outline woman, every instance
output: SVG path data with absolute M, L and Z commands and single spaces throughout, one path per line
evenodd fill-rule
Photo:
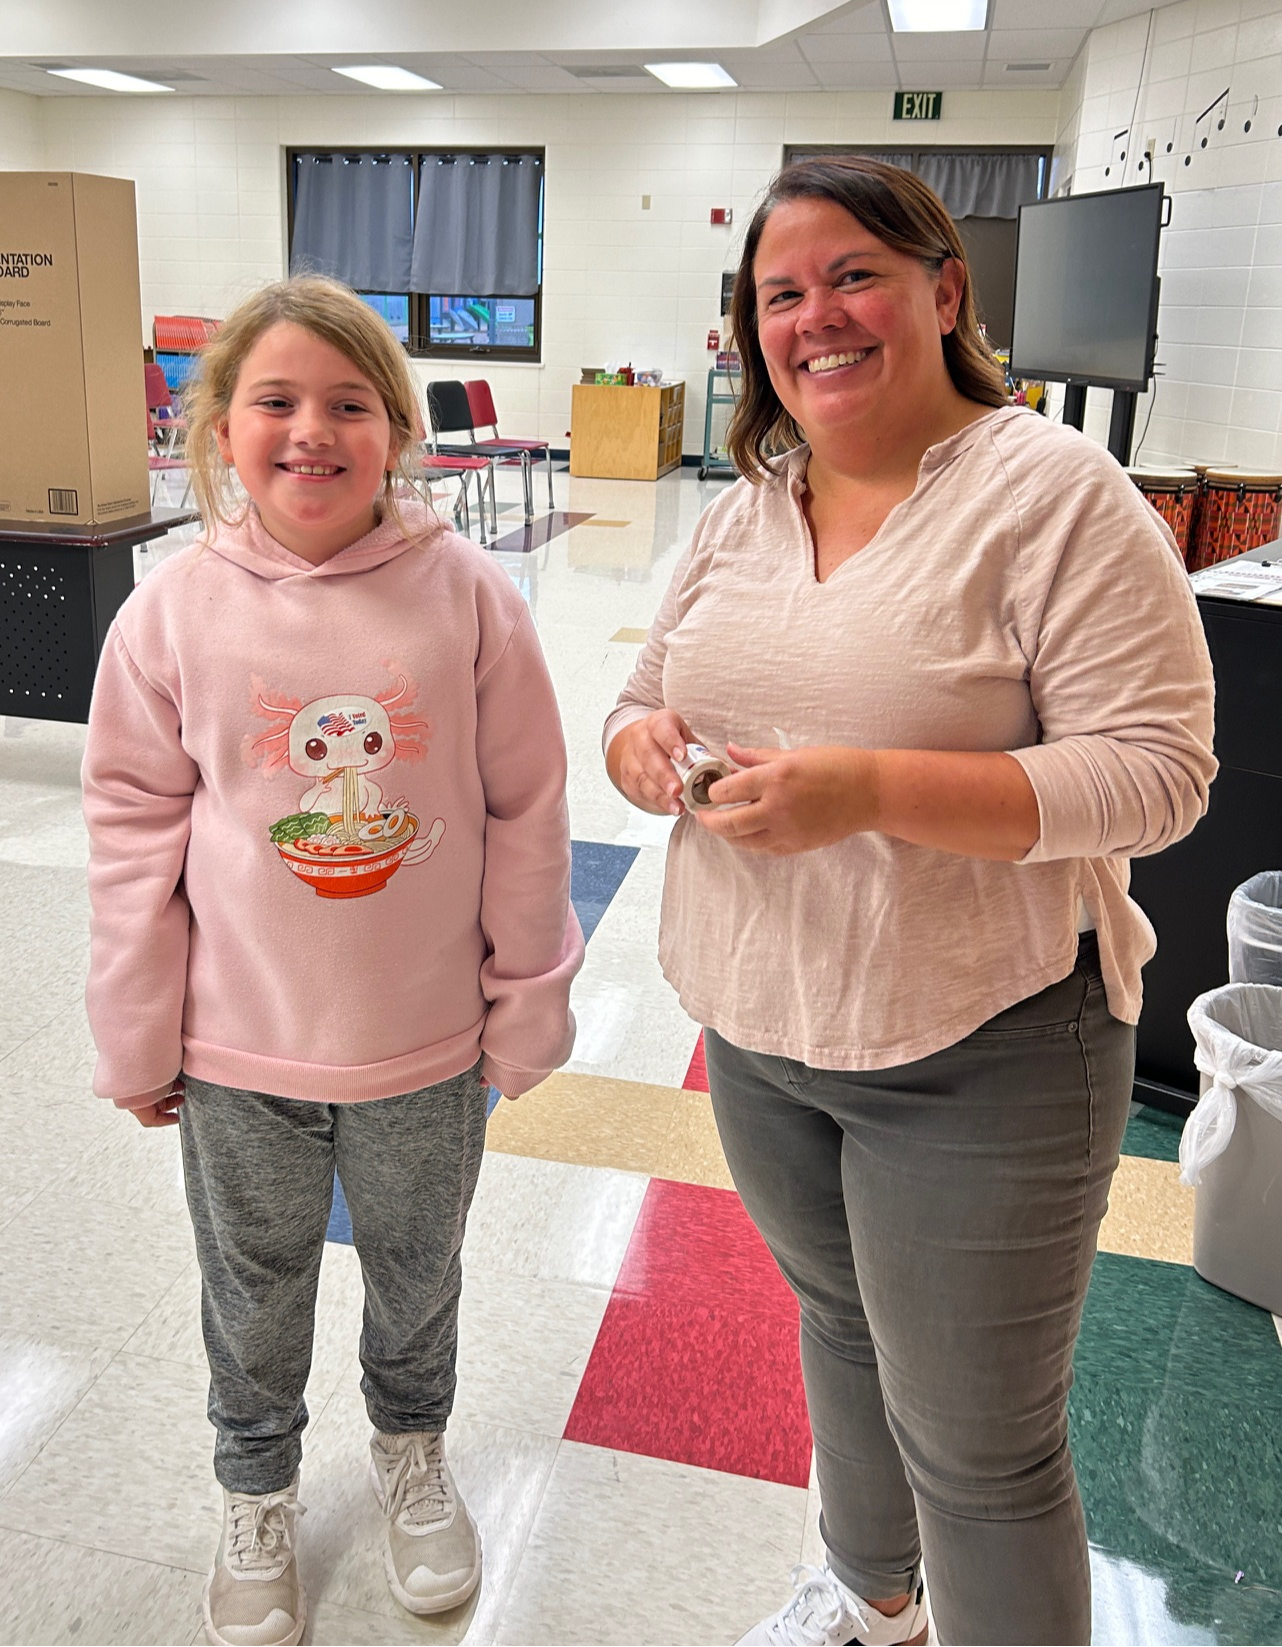
M 1155 948 L 1151 927 L 1126 894 L 1129 857 L 1159 850 L 1187 833 L 1204 811 L 1212 775 L 1212 676 L 1196 610 L 1170 536 L 1112 458 L 1083 437 L 1005 403 L 1003 377 L 979 333 L 962 244 L 941 202 L 912 174 L 866 159 L 800 162 L 778 176 L 748 229 L 733 302 L 744 380 L 729 447 L 744 476 L 704 513 L 605 734 L 610 777 L 632 803 L 656 813 L 682 814 L 672 761 L 692 738 L 726 751 L 739 769 L 710 789 L 715 809 L 680 818 L 669 851 L 660 950 L 665 973 L 705 1032 L 709 1083 L 723 1146 L 741 1197 L 800 1301 L 802 1357 L 829 1561 L 743 1641 L 901 1643 L 925 1640 L 922 1556 L 942 1642 L 1079 1642 L 1090 1640 L 1089 1568 L 1082 1510 L 1067 1445 L 1066 1401 L 1082 1305 L 1130 1100 L 1141 966 Z

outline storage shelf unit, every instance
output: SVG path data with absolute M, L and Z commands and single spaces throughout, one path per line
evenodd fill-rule
M 724 445 L 714 444 L 713 426 L 716 406 L 735 406 L 741 394 L 741 374 L 714 367 L 708 370 L 703 453 L 698 477 L 701 481 L 710 477 L 736 478 L 738 472 L 726 453 Z M 717 379 L 724 379 L 725 386 L 722 392 L 717 392 Z
M 579 384 L 572 391 L 570 474 L 579 477 L 652 480 L 680 465 L 684 425 L 684 382 L 654 386 Z

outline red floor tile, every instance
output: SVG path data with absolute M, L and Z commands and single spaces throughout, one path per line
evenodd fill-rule
M 796 1303 L 733 1191 L 652 1180 L 565 1431 L 566 1439 L 803 1487 L 809 1478 L 811 1440 L 799 1365 Z
M 682 1084 L 683 1089 L 707 1093 L 709 1089 L 706 1064 L 703 1033 L 701 1030 L 687 1071 Z

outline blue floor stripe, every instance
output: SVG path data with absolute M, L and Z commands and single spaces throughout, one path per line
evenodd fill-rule
M 574 841 L 572 847 L 571 899 L 586 940 L 590 939 L 636 858 L 639 849 L 603 843 Z M 340 1182 L 336 1176 L 327 1240 L 349 1244 L 353 1242 L 350 1214 Z M 487 1103 L 487 1119 L 502 1096 L 491 1086 Z

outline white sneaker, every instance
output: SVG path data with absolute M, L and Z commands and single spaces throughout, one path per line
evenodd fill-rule
M 793 1598 L 778 1612 L 764 1620 L 740 1638 L 739 1647 L 867 1647 L 896 1647 L 915 1638 L 928 1623 L 923 1587 L 919 1580 L 915 1593 L 899 1614 L 887 1617 L 841 1583 L 826 1563 L 823 1569 L 803 1564 L 792 1569 Z
M 481 1576 L 481 1547 L 476 1527 L 461 1499 L 444 1456 L 443 1433 L 390 1434 L 376 1431 L 371 1442 L 371 1474 L 374 1492 L 387 1520 L 386 1571 L 391 1593 L 409 1612 L 432 1615 L 463 1603 L 473 1592 Z
M 296 1518 L 304 1511 L 297 1501 L 298 1477 L 285 1489 L 265 1495 L 245 1495 L 224 1491 L 224 1525 L 218 1551 L 204 1590 L 203 1604 L 206 1639 L 217 1647 L 292 1647 L 300 1641 L 305 1622 L 306 1601 L 298 1574 L 294 1546 Z

